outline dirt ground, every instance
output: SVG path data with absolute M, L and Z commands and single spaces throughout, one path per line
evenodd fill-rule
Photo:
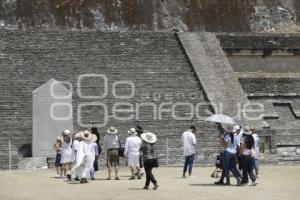
M 120 176 L 121 180 L 105 180 L 107 176 L 106 170 L 102 169 L 100 173 L 96 175 L 96 181 L 91 181 L 87 184 L 80 184 L 76 182 L 68 182 L 64 179 L 54 178 L 55 170 L 5 171 L 0 171 L 0 200 L 75 200 L 79 199 L 94 200 L 106 199 L 115 200 L 120 199 L 125 200 L 129 199 L 134 200 L 159 200 L 163 199 L 182 200 L 186 199 L 191 200 L 197 199 L 214 200 L 216 199 L 229 200 L 241 199 L 246 200 L 274 200 L 299 199 L 300 193 L 300 166 L 262 166 L 258 185 L 254 187 L 252 186 L 245 186 L 241 187 L 235 186 L 236 181 L 231 177 L 232 186 L 216 186 L 212 183 L 217 179 L 210 178 L 210 174 L 213 168 L 211 167 L 196 167 L 193 171 L 193 177 L 188 179 L 181 178 L 182 169 L 177 167 L 161 167 L 153 170 L 159 184 L 158 190 L 142 190 L 145 179 L 139 180 L 128 180 L 129 176 L 129 170 L 125 168 L 120 169 Z

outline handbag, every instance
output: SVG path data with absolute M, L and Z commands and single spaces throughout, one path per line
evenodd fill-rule
M 255 150 L 255 149 L 252 148 L 251 151 L 251 157 L 255 159 L 257 158 L 257 154 Z
M 153 159 L 153 166 L 154 168 L 158 168 L 159 166 L 158 158 L 157 153 L 156 144 L 155 147 L 156 158 Z
M 120 141 L 120 137 L 118 136 L 119 145 L 118 152 L 118 156 L 120 157 L 124 157 L 124 154 L 125 148 L 122 147 Z

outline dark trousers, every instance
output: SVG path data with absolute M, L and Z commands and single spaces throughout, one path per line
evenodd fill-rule
M 223 160 L 224 178 L 225 176 L 228 180 L 229 178 L 229 171 L 231 171 L 236 179 L 239 179 L 241 176 L 239 172 L 236 167 L 236 155 L 235 153 L 231 153 L 227 151 L 225 151 L 224 154 L 224 162 Z
M 146 178 L 145 187 L 148 187 L 150 184 L 150 180 L 155 186 L 157 183 L 157 181 L 156 181 L 154 176 L 152 172 L 152 170 L 154 166 L 154 159 L 148 159 L 150 160 L 145 160 L 144 163 L 144 167 L 146 175 Z
M 98 164 L 98 160 L 96 156 L 94 163 L 93 162 L 94 170 L 95 171 L 99 171 Z
M 190 176 L 192 172 L 193 163 L 194 159 L 194 155 L 196 154 L 191 154 L 193 155 L 185 156 L 185 160 L 183 172 L 184 176 L 187 170 L 188 168 L 189 174 Z
M 243 176 L 242 179 L 242 183 L 246 183 L 250 182 L 248 180 L 248 174 L 252 182 L 255 182 L 256 180 L 256 178 L 253 171 L 253 157 L 252 159 L 251 155 L 242 155 L 241 158 L 241 163 Z

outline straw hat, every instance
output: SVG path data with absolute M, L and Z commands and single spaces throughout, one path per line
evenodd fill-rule
M 243 134 L 250 135 L 251 133 L 250 127 L 249 126 L 245 126 L 243 129 Z
M 63 135 L 66 136 L 70 136 L 71 134 L 71 132 L 70 131 L 66 129 L 66 130 L 63 131 Z
M 158 140 L 157 139 L 156 135 L 151 132 L 148 132 L 141 134 L 142 141 L 143 140 L 148 143 L 154 143 Z
M 135 128 L 131 128 L 128 132 L 129 134 L 134 135 L 132 134 L 136 135 L 137 133 Z
M 63 138 L 60 136 L 59 135 L 56 139 L 56 140 L 61 141 L 63 141 Z
M 239 125 L 235 125 L 233 128 L 232 132 L 234 133 L 241 129 Z
M 81 133 L 81 138 L 84 140 L 91 140 L 92 135 L 89 131 L 85 131 Z
M 117 134 L 118 132 L 118 130 L 114 127 L 109 127 L 111 128 L 107 129 L 107 133 L 112 134 Z
M 91 142 L 96 142 L 97 140 L 97 136 L 95 134 L 91 134 L 91 140 L 90 138 Z
M 74 138 L 76 139 L 81 137 L 81 132 L 79 132 L 75 134 Z

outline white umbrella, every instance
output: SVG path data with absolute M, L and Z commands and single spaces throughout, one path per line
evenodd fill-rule
M 216 114 L 214 115 L 213 115 L 205 119 L 205 121 L 213 122 L 217 123 L 226 124 L 233 125 L 237 123 L 233 120 L 234 119 L 226 115 L 220 114 Z

